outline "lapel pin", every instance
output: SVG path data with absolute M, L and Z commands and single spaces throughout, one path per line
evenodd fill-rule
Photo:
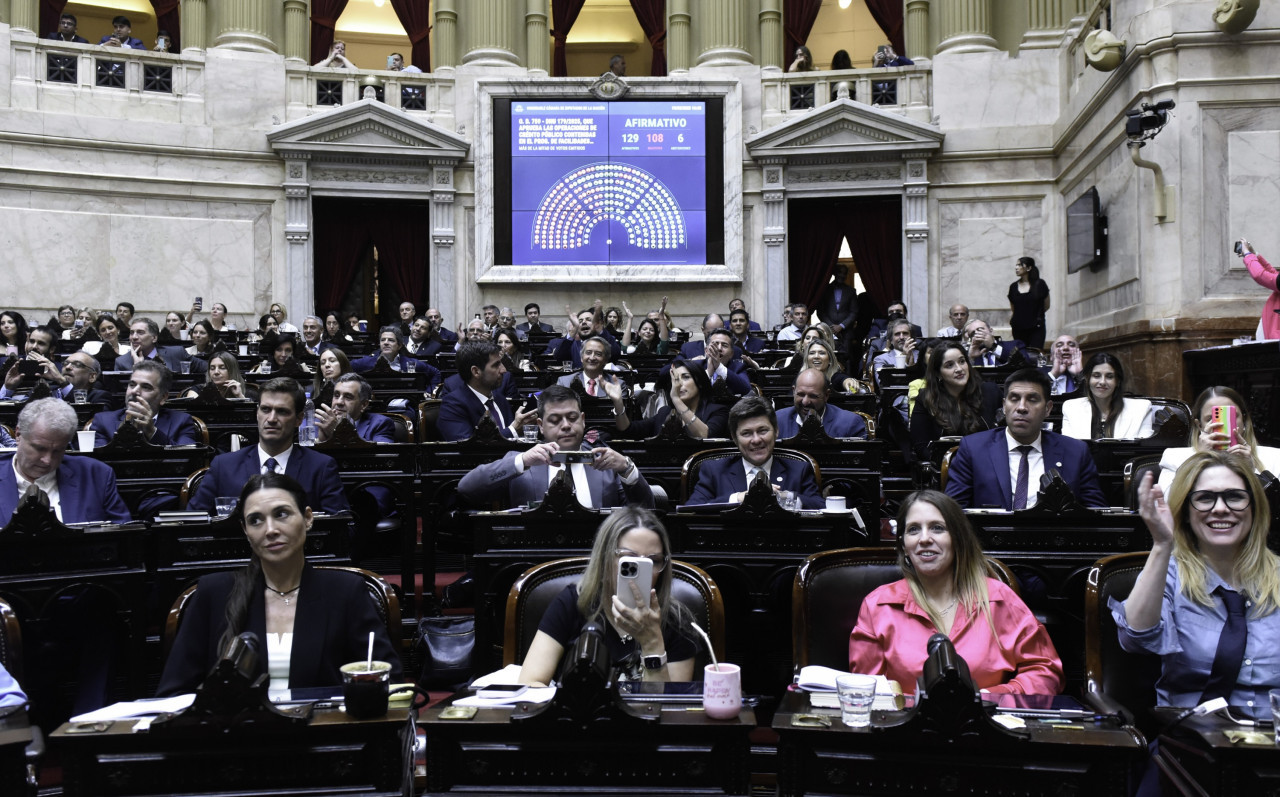
M 784 477 L 780 475 L 780 476 L 777 477 L 776 481 L 781 482 L 782 482 Z
M 1063 465 L 1063 463 L 1059 461 L 1055 463 L 1055 467 L 1061 468 Z

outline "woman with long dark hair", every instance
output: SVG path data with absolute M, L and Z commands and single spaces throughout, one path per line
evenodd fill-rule
M 186 351 L 193 357 L 207 359 L 212 355 L 217 338 L 217 334 L 209 320 L 202 319 L 192 324 L 188 332 L 192 345 L 187 347 Z
M 616 668 L 622 662 L 623 677 L 628 680 L 692 681 L 696 649 L 689 611 L 671 597 L 672 567 L 671 547 L 667 531 L 657 516 L 647 509 L 629 506 L 613 510 L 597 531 L 587 567 L 577 584 L 566 587 L 547 609 L 522 664 L 519 683 L 544 686 L 555 676 L 564 651 L 587 623 L 593 623 L 605 629 L 604 636 Z M 652 562 L 652 583 L 634 591 L 633 599 L 639 608 L 632 609 L 616 597 L 618 561 L 621 556 L 646 557 Z
M 27 323 L 23 315 L 15 311 L 2 311 L 0 315 L 0 362 L 9 357 L 21 357 L 25 355 L 25 347 L 28 330 Z
M 162 674 L 157 695 L 169 695 L 193 692 L 234 639 L 246 630 L 254 633 L 261 643 L 256 674 L 269 673 L 271 691 L 312 687 L 337 687 L 343 682 L 339 668 L 346 663 L 365 660 L 370 632 L 374 637 L 374 659 L 391 663 L 393 683 L 402 677 L 400 660 L 359 576 L 343 571 L 314 570 L 306 561 L 303 547 L 314 518 L 304 490 L 294 479 L 279 473 L 254 474 L 242 489 L 235 511 L 251 548 L 250 562 L 237 572 L 225 572 L 201 577 L 196 592 L 187 604 L 181 625 Z
M 1153 407 L 1150 400 L 1124 397 L 1125 380 L 1124 369 L 1119 359 L 1109 353 L 1099 352 L 1090 357 L 1081 371 L 1086 377 L 1086 396 L 1068 400 L 1063 403 L 1063 434 L 1083 440 L 1105 438 L 1140 438 L 1152 436 Z
M 939 341 L 930 351 L 925 374 L 925 387 L 918 393 L 910 419 L 910 434 L 912 449 L 917 461 L 927 460 L 931 443 L 943 436 L 962 436 L 994 427 L 1001 404 L 1001 391 L 998 386 L 984 381 L 974 372 L 964 346 L 955 339 Z
M 1018 279 L 1009 285 L 1008 298 L 1013 313 L 1010 324 L 1013 337 L 1031 348 L 1043 349 L 1046 335 L 1046 314 L 1050 307 L 1050 293 L 1048 285 L 1043 281 L 1033 258 L 1025 256 L 1018 259 L 1015 268 Z
M 632 420 L 625 410 L 621 385 L 615 381 L 603 380 L 602 384 L 615 409 L 615 426 L 620 436 L 630 439 L 644 439 L 655 436 L 663 427 L 670 413 L 675 412 L 681 421 L 685 434 L 693 439 L 720 438 L 728 437 L 728 407 L 709 402 L 712 386 L 704 368 L 677 358 L 666 372 L 659 376 L 656 387 L 667 395 L 667 403 L 647 419 Z

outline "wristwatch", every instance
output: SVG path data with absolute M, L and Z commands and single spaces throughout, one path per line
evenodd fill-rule
M 659 670 L 666 666 L 668 659 L 667 654 L 664 650 L 661 654 L 644 655 L 642 658 L 645 669 L 650 670 Z

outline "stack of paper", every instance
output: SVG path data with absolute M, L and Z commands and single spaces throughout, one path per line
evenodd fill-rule
M 801 669 L 796 685 L 809 693 L 811 707 L 839 708 L 839 702 L 836 690 L 836 678 L 850 673 L 819 665 L 809 665 Z M 896 681 L 891 681 L 881 675 L 876 675 L 876 696 L 871 709 L 889 711 L 902 709 L 904 705 L 901 687 Z

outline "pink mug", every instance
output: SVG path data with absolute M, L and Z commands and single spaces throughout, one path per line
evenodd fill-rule
M 706 665 L 704 673 L 704 684 L 703 705 L 706 715 L 714 719 L 734 719 L 738 717 L 742 706 L 740 666 L 731 664 L 721 663 Z

